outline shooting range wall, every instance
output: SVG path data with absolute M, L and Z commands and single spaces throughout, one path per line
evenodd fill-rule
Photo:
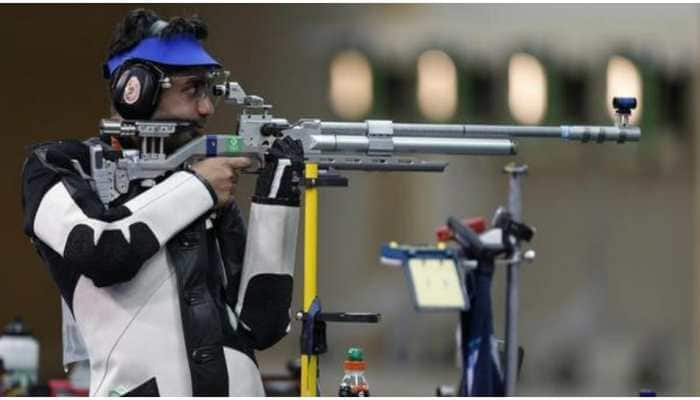
M 198 13 L 209 23 L 208 47 L 250 94 L 259 94 L 274 105 L 274 114 L 292 120 L 303 118 L 338 119 L 328 103 L 328 65 L 333 54 L 347 48 L 360 48 L 369 55 L 378 75 L 410 77 L 418 54 L 429 47 L 450 52 L 461 65 L 491 71 L 493 111 L 490 115 L 473 114 L 471 123 L 512 123 L 505 96 L 506 65 L 510 54 L 525 49 L 542 56 L 546 67 L 580 70 L 588 88 L 581 95 L 585 111 L 576 117 L 590 124 L 610 124 L 604 108 L 607 57 L 622 51 L 659 76 L 682 80 L 685 97 L 661 101 L 653 91 L 644 100 L 661 108 L 677 99 L 683 122 L 664 115 L 643 121 L 643 140 L 639 145 L 589 145 L 522 139 L 518 159 L 531 167 L 524 184 L 524 220 L 538 228 L 534 244 L 538 259 L 522 270 L 520 336 L 526 355 L 519 393 L 543 395 L 633 395 L 643 387 L 652 387 L 660 394 L 700 394 L 700 318 L 700 284 L 695 272 L 700 264 L 697 161 L 698 53 L 700 10 L 697 5 L 385 5 L 182 5 L 152 7 L 164 16 Z M 392 240 L 408 243 L 433 243 L 433 230 L 449 216 L 489 216 L 507 197 L 507 180 L 500 170 L 511 158 L 449 157 L 450 165 L 445 174 L 351 173 L 349 189 L 322 189 L 320 197 L 319 290 L 326 311 L 377 311 L 385 317 L 379 325 L 329 326 L 329 354 L 321 356 L 321 394 L 336 392 L 344 349 L 355 344 L 364 347 L 369 364 L 368 375 L 373 395 L 432 395 L 438 383 L 456 384 L 454 337 L 456 314 L 419 314 L 413 310 L 402 273 L 378 265 L 379 245 Z M 41 379 L 61 377 L 60 304 L 56 288 L 22 231 L 19 175 L 26 145 L 55 138 L 85 138 L 96 134 L 98 120 L 108 114 L 106 84 L 101 78 L 101 65 L 114 24 L 134 5 L 33 6 L 0 6 L 3 89 L 0 105 L 5 126 L 1 192 L 3 269 L 0 281 L 0 324 L 21 314 L 41 342 Z M 289 337 L 259 356 L 262 372 L 282 372 L 286 361 L 298 355 L 299 326 L 295 323 Z M 404 106 L 372 109 L 371 117 L 423 121 L 413 108 L 412 91 L 386 91 L 386 98 Z M 504 276 L 501 270 L 495 278 L 494 305 L 497 335 L 503 336 Z M 232 130 L 238 110 L 220 105 L 209 127 L 218 132 Z M 255 183 L 248 178 L 238 192 L 245 212 Z M 303 265 L 299 246 L 296 277 L 301 278 Z M 300 309 L 301 287 L 297 286 L 294 310 Z

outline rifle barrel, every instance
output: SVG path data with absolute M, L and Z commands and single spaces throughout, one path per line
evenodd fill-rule
M 516 144 L 509 139 L 505 138 L 471 138 L 431 137 L 409 137 L 391 136 L 383 139 L 390 142 L 389 148 L 383 147 L 389 153 L 409 153 L 442 154 L 483 155 L 511 155 L 516 153 Z M 343 152 L 372 153 L 372 138 L 366 136 L 352 135 L 335 135 L 324 134 L 320 135 L 311 135 L 311 145 L 310 150 L 318 150 L 322 152 Z
M 505 125 L 476 125 L 442 124 L 394 123 L 390 121 L 377 121 L 391 126 L 393 136 L 410 137 L 465 138 L 516 138 L 520 137 L 541 138 L 558 138 L 566 140 L 586 142 L 590 141 L 597 142 L 613 141 L 620 143 L 628 141 L 639 141 L 641 136 L 641 128 L 634 126 L 527 126 Z M 370 136 L 370 124 L 376 121 L 366 121 L 364 122 L 321 122 L 321 135 Z

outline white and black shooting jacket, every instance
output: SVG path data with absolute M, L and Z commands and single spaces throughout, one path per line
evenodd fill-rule
M 281 339 L 288 330 L 299 213 L 298 207 L 252 203 L 248 233 L 237 206 L 213 212 L 216 196 L 208 185 L 192 172 L 178 170 L 147 189 L 133 182 L 128 193 L 105 208 L 92 188 L 85 171 L 90 171 L 88 146 L 79 140 L 42 143 L 34 147 L 24 165 L 23 182 L 24 229 L 44 261 L 74 317 L 87 347 L 91 371 L 90 395 L 99 396 L 119 394 L 181 396 L 264 395 L 260 374 L 255 361 L 254 350 L 267 348 Z M 105 155 L 113 150 L 105 145 Z

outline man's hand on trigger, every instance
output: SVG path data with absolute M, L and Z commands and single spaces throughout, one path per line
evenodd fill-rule
M 265 167 L 261 172 L 256 183 L 255 195 L 253 201 L 259 203 L 276 204 L 298 206 L 300 195 L 299 184 L 303 178 L 304 162 L 303 142 L 287 137 L 275 140 L 265 157 Z
M 233 201 L 240 170 L 249 167 L 251 163 L 250 159 L 242 157 L 215 157 L 205 159 L 196 163 L 192 166 L 192 170 L 207 181 L 215 192 L 218 200 L 216 206 L 218 208 L 229 204 Z

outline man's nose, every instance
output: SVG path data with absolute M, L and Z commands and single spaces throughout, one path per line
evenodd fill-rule
M 197 110 L 201 118 L 202 117 L 206 117 L 211 116 L 214 112 L 214 106 L 209 96 L 205 96 L 200 98 L 197 105 Z

